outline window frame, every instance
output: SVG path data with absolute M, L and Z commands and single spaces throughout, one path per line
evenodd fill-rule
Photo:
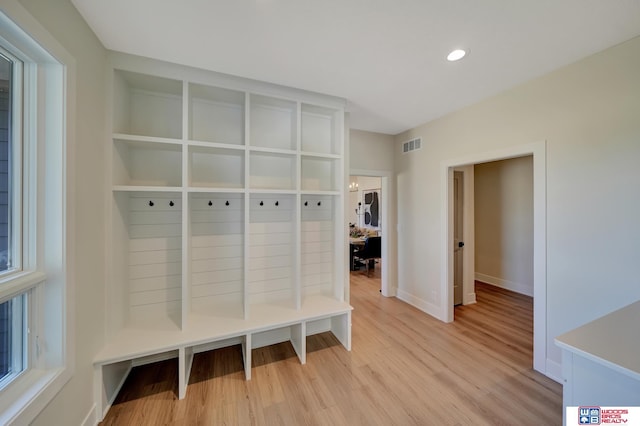
M 3 47 L 0 40 L 0 55 L 5 57 L 12 62 L 11 79 L 11 89 L 10 112 L 20 111 L 20 114 L 10 114 L 10 132 L 9 137 L 11 142 L 9 154 L 11 158 L 10 162 L 9 181 L 10 210 L 9 219 L 9 237 L 8 252 L 10 252 L 11 266 L 6 270 L 0 272 L 0 276 L 22 272 L 23 248 L 22 218 L 23 212 L 28 210 L 23 208 L 23 155 L 23 127 L 25 123 L 23 119 L 24 109 L 23 91 L 24 87 L 24 63 L 22 59 Z
M 22 164 L 30 164 L 29 170 L 22 169 L 22 269 L 0 275 L 0 300 L 7 300 L 16 295 L 25 294 L 28 299 L 27 319 L 29 323 L 28 344 L 28 369 L 0 392 L 0 424 L 30 424 L 72 377 L 75 365 L 74 280 L 73 244 L 75 235 L 73 206 L 75 202 L 73 190 L 75 171 L 73 160 L 75 113 L 75 61 L 57 41 L 15 0 L 5 0 L 0 5 L 0 44 L 23 62 L 23 91 Z

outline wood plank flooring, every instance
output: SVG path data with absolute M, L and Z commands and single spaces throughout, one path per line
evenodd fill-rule
M 330 333 L 308 337 L 307 364 L 301 366 L 289 342 L 254 350 L 252 380 L 245 382 L 240 347 L 230 347 L 196 355 L 186 399 L 177 400 L 177 362 L 171 360 L 135 368 L 130 375 L 115 403 L 102 424 L 109 425 L 472 425 L 562 425 L 562 386 L 532 370 L 532 299 L 477 282 L 477 304 L 456 308 L 454 323 L 445 324 L 394 298 L 383 298 L 379 292 L 379 276 L 373 273 L 370 279 L 362 272 L 351 272 L 351 302 L 354 307 L 352 351 L 348 353 Z

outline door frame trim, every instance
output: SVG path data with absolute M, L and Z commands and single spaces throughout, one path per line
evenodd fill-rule
M 393 261 L 390 257 L 390 252 L 389 248 L 391 243 L 390 239 L 392 235 L 389 214 L 390 201 L 394 195 L 390 184 L 391 172 L 378 170 L 354 169 L 349 169 L 349 176 L 356 176 L 377 177 L 381 178 L 381 228 L 383 233 L 383 237 L 381 241 L 381 294 L 387 297 L 391 297 L 395 296 L 396 290 L 394 286 L 390 285 L 390 273 L 391 265 Z M 345 203 L 348 204 L 348 199 Z
M 467 166 L 491 161 L 502 160 L 529 155 L 533 155 L 533 199 L 534 233 L 533 237 L 534 247 L 533 253 L 534 279 L 534 305 L 533 368 L 547 376 L 547 302 L 546 213 L 546 140 L 529 144 L 509 147 L 488 152 L 472 154 L 464 157 L 445 160 L 441 161 L 441 221 L 442 225 L 441 240 L 441 278 L 440 289 L 441 319 L 445 322 L 452 322 L 454 318 L 452 282 L 453 274 L 453 168 Z

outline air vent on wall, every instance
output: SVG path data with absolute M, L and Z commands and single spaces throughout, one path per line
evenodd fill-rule
M 405 153 L 416 150 L 421 149 L 422 143 L 422 141 L 420 137 L 413 139 L 403 143 L 402 148 L 402 152 Z

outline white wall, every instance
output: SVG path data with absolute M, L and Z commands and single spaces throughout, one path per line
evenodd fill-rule
M 497 161 L 475 165 L 474 169 L 475 221 L 475 279 L 533 297 L 533 156 L 527 156 L 508 160 Z
M 640 298 L 640 219 L 640 169 L 637 165 L 640 154 L 640 38 L 636 38 L 479 103 L 397 136 L 396 145 L 412 137 L 422 136 L 424 148 L 409 155 L 396 155 L 398 224 L 399 288 L 416 300 L 439 307 L 442 257 L 440 244 L 442 229 L 440 179 L 441 164 L 454 159 L 533 142 L 547 141 L 547 347 L 547 360 L 557 364 L 561 362 L 560 350 L 552 343 L 555 336 Z
M 76 178 L 75 187 L 76 213 L 75 269 L 76 285 L 75 295 L 76 301 L 75 335 L 76 347 L 74 375 L 61 391 L 34 421 L 34 425 L 80 425 L 91 409 L 93 402 L 93 378 L 92 361 L 103 342 L 105 250 L 104 245 L 104 223 L 105 189 L 104 174 L 105 112 L 105 89 L 106 51 L 68 0 L 21 0 L 21 4 L 41 23 L 76 60 L 76 142 L 75 163 Z
M 384 134 L 363 131 L 359 130 L 351 129 L 349 137 L 350 141 L 350 146 L 349 161 L 350 169 L 392 171 L 394 170 L 394 152 L 395 148 L 393 136 Z

